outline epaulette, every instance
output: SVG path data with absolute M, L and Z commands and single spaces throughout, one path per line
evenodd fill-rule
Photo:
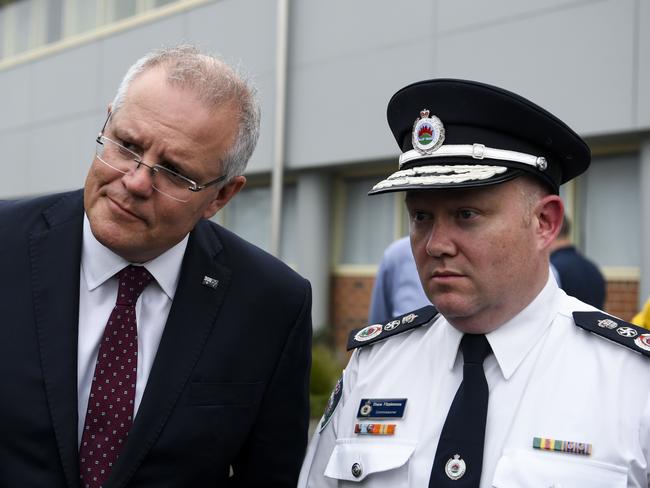
M 374 343 L 387 338 L 407 331 L 427 323 L 431 321 L 438 313 L 437 309 L 434 306 L 430 305 L 394 318 L 384 324 L 377 324 L 369 325 L 360 329 L 352 330 L 349 335 L 347 346 L 348 351 L 356 348 Z
M 650 357 L 650 330 L 640 327 L 599 311 L 593 311 L 591 312 L 573 312 L 574 321 L 577 326 L 617 343 L 629 348 L 645 356 Z

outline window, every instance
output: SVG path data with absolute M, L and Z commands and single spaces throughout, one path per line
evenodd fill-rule
M 639 158 L 637 154 L 594 158 L 588 171 L 580 178 L 582 227 L 584 234 L 583 248 L 586 255 L 601 266 L 630 267 L 638 267 L 640 262 L 640 240 L 638 227 L 640 222 Z
M 43 45 L 55 42 L 67 37 L 87 32 L 120 20 L 127 19 L 159 7 L 181 2 L 186 0 L 16 0 L 12 1 L 0 0 L 0 59 L 20 54 Z
M 347 265 L 373 265 L 379 262 L 386 247 L 401 234 L 399 230 L 401 226 L 398 217 L 402 211 L 402 201 L 393 193 L 368 196 L 367 192 L 382 178 L 378 177 L 348 178 L 343 183 L 344 188 L 343 192 L 342 239 L 340 256 L 338 264 Z
M 270 210 L 271 206 L 271 191 L 269 186 L 257 186 L 243 189 L 235 198 L 230 201 L 224 211 L 224 226 L 246 240 L 265 250 L 269 251 L 271 218 Z M 297 229 L 296 225 L 297 215 L 297 189 L 295 185 L 286 185 L 283 193 L 281 241 L 280 250 L 281 258 L 286 262 L 295 263 L 298 256 Z
M 65 0 L 64 7 L 64 32 L 66 36 L 70 36 L 84 32 L 98 27 L 103 19 L 102 12 L 99 7 L 102 0 Z

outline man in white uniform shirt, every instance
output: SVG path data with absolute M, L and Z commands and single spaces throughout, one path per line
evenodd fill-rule
M 650 444 L 650 360 L 650 334 L 566 295 L 549 273 L 549 248 L 560 229 L 564 211 L 557 187 L 586 170 L 590 162 L 590 149 L 569 127 L 545 110 L 506 90 L 472 81 L 439 79 L 415 83 L 397 92 L 388 104 L 388 122 L 401 149 L 400 170 L 374 186 L 370 194 L 403 190 L 410 219 L 411 245 L 422 284 L 433 305 L 352 332 L 347 347 L 354 350 L 309 447 L 299 482 L 299 487 L 519 487 L 649 487 Z

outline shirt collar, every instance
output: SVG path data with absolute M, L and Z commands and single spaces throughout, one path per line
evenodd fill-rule
M 550 325 L 554 317 L 556 308 L 553 303 L 558 295 L 559 287 L 550 273 L 546 285 L 533 301 L 517 315 L 490 333 L 486 334 L 496 360 L 506 380 L 510 378 Z M 444 341 L 449 350 L 457 352 L 449 356 L 448 370 L 452 370 L 458 355 L 459 347 L 463 333 L 445 321 Z
M 130 263 L 97 241 L 91 230 L 89 221 L 85 213 L 84 218 L 81 260 L 82 276 L 83 274 L 89 292 L 101 285 Z M 189 233 L 177 244 L 154 259 L 149 261 L 143 265 L 151 274 L 160 287 L 170 300 L 174 297 L 180 275 L 180 271 L 189 236 Z

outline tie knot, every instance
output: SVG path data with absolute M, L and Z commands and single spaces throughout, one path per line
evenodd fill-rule
M 464 360 L 464 364 L 482 364 L 484 360 L 490 352 L 491 349 L 488 340 L 484 334 L 465 334 L 461 340 L 460 346 L 463 353 Z
M 118 294 L 116 304 L 130 306 L 135 304 L 139 296 L 149 283 L 153 280 L 153 276 L 142 266 L 137 266 L 129 265 L 121 270 L 118 274 Z

